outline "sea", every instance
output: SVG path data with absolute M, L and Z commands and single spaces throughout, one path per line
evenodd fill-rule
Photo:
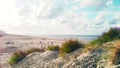
M 98 35 L 45 35 L 41 37 L 51 38 L 64 39 L 76 39 L 82 41 L 91 41 L 96 39 L 100 36 Z

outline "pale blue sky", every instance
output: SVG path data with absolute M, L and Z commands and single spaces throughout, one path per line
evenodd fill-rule
M 42 34 L 63 35 L 73 35 L 71 34 L 78 35 L 99 35 L 104 32 L 108 30 L 112 27 L 120 27 L 120 0 L 0 0 L 0 30 L 3 30 L 9 33 L 15 34 L 30 35 L 38 36 Z

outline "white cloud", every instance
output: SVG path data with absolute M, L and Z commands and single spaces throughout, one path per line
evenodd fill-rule
M 48 34 L 97 34 L 102 33 L 106 28 L 106 31 L 109 27 L 108 23 L 105 18 L 106 17 L 106 13 L 104 11 L 96 12 L 97 14 L 97 16 L 91 19 L 89 15 L 95 14 L 93 13 L 95 12 L 90 13 L 89 11 L 85 12 L 82 12 L 78 10 L 81 8 L 90 7 L 96 6 L 94 7 L 99 8 L 101 9 L 107 6 L 107 7 L 114 3 L 110 0 L 76 0 L 74 1 L 80 4 L 80 8 L 77 6 L 79 5 L 73 5 L 73 2 L 71 6 L 68 1 L 68 0 L 66 1 L 64 0 L 66 5 L 64 6 L 65 5 L 59 6 L 61 5 L 54 4 L 54 0 L 0 0 L 0 7 L 1 11 L 0 16 L 0 29 L 4 30 L 10 33 L 14 33 L 31 35 Z M 65 9 L 68 8 L 70 9 Z
M 112 1 L 114 0 L 110 0 L 106 3 L 107 7 L 112 6 L 114 2 Z
M 94 18 L 94 23 L 97 25 L 103 24 L 105 19 L 105 15 L 106 17 L 105 12 L 101 12 L 103 11 L 99 12 L 95 19 Z
M 120 17 L 116 18 L 115 16 L 110 22 L 110 24 L 115 24 L 120 23 Z
M 52 0 L 36 0 L 37 4 L 33 2 L 33 3 L 30 1 L 26 2 L 28 3 L 26 4 L 19 5 L 20 9 L 20 15 L 30 17 L 32 14 L 32 18 L 34 15 L 34 17 L 39 18 L 52 18 L 56 17 L 61 14 L 64 10 L 64 8 L 59 6 L 55 5 Z
M 109 22 L 110 27 L 120 27 L 120 13 L 118 12 L 119 13 L 114 13 L 114 15 L 110 21 Z
M 15 5 L 16 5 L 15 0 L 0 0 L 0 29 L 7 30 L 11 27 L 13 27 L 19 24 L 18 20 L 19 18 L 17 13 L 17 9 Z M 9 28 L 8 29 L 8 27 L 9 27 Z
M 96 8 L 97 10 L 102 9 L 108 7 L 106 6 L 112 4 L 112 1 L 108 0 L 74 0 L 74 1 L 79 3 L 81 8 L 92 7 Z

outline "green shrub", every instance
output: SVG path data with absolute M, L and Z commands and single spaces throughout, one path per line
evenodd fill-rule
M 78 49 L 83 47 L 83 44 L 79 43 L 78 40 L 69 40 L 64 43 L 63 44 L 60 49 L 60 55 L 63 56 L 66 54 L 70 53 Z
M 44 52 L 46 50 L 44 49 L 34 48 L 30 48 L 32 49 L 29 49 L 25 51 L 20 51 L 13 53 L 9 61 L 9 64 L 12 65 L 17 63 L 23 59 L 29 54 L 33 52 Z
M 99 38 L 91 42 L 91 44 L 95 44 L 93 45 L 98 44 L 104 43 L 115 40 L 120 39 L 120 29 L 118 28 L 112 28 L 107 32 L 103 33 Z
M 49 45 L 48 50 L 53 51 L 59 51 L 59 46 L 50 46 Z

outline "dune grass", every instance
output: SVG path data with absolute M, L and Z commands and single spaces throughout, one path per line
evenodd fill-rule
M 60 56 L 63 56 L 76 50 L 83 47 L 83 44 L 81 43 L 77 40 L 69 40 L 65 42 L 64 42 L 60 49 Z
M 107 32 L 103 33 L 99 38 L 91 42 L 92 45 L 100 44 L 108 42 L 115 40 L 120 39 L 120 29 L 118 28 L 112 28 Z
M 13 53 L 11 57 L 10 56 L 9 64 L 12 65 L 17 63 L 23 59 L 29 54 L 33 52 L 44 52 L 46 50 L 44 49 L 35 48 L 31 48 L 25 51 L 20 51 Z
M 120 64 L 120 44 L 115 48 L 114 49 L 111 54 L 110 57 L 111 55 L 111 60 L 112 64 L 114 64 L 116 65 Z
M 48 49 L 50 51 L 59 51 L 60 47 L 58 46 L 49 46 Z

